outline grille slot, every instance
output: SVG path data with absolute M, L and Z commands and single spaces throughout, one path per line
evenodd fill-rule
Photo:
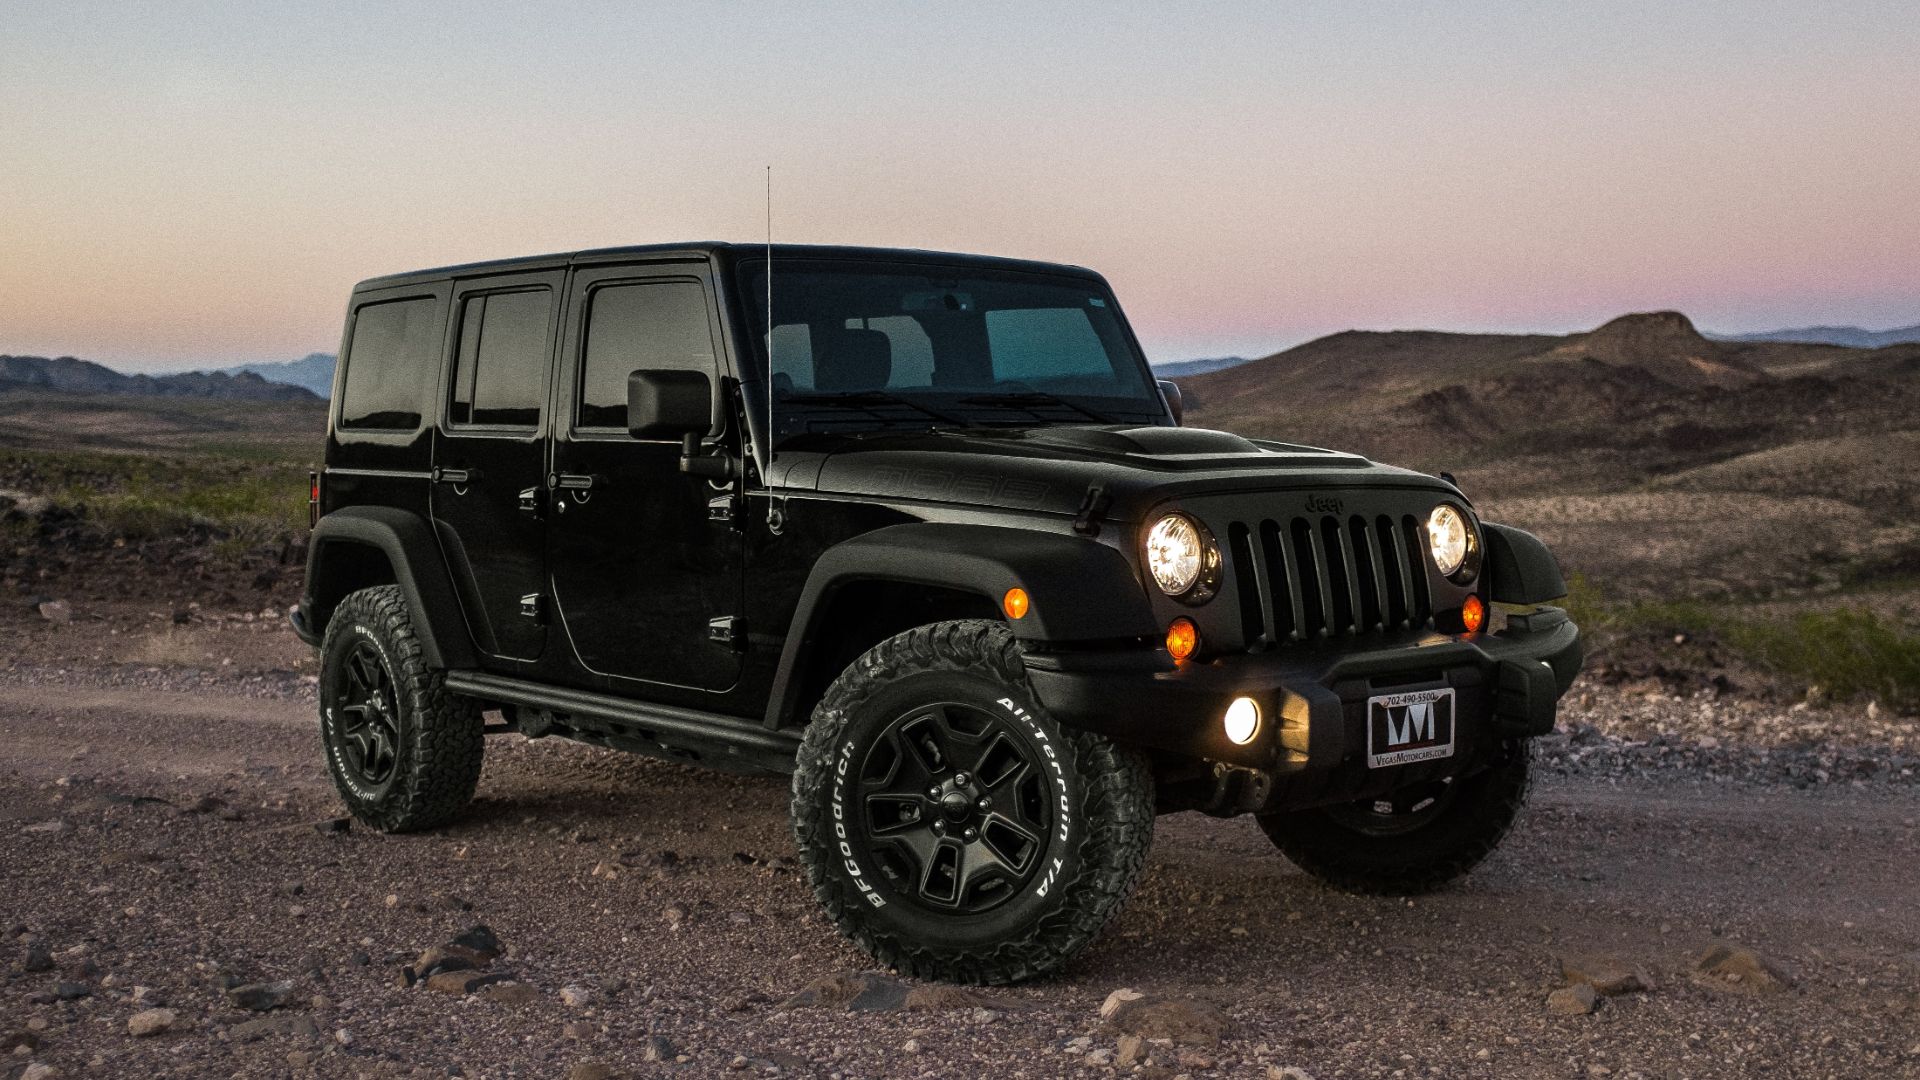
M 1251 649 L 1292 642 L 1425 626 L 1433 615 L 1422 540 L 1414 516 L 1341 517 L 1332 514 L 1231 523 L 1228 529 L 1228 556 L 1235 572 L 1242 630 Z

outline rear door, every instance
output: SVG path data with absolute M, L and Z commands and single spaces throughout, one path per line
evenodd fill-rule
M 709 505 L 727 489 L 681 472 L 679 442 L 634 440 L 627 434 L 626 391 L 628 376 L 633 370 L 699 370 L 711 376 L 717 401 L 724 401 L 718 316 L 708 269 L 703 262 L 577 271 L 569 297 L 553 452 L 553 511 L 548 535 L 550 572 L 557 614 L 586 684 L 617 690 L 628 679 L 713 692 L 728 689 L 738 680 L 742 656 L 729 637 L 743 597 L 744 545 L 727 521 L 710 520 Z M 716 405 L 712 433 L 723 433 L 726 410 Z
M 434 524 L 460 594 L 466 618 L 480 651 L 511 668 L 514 661 L 536 661 L 545 649 L 549 604 L 545 596 L 545 479 L 548 453 L 547 418 L 563 273 L 553 272 L 495 277 L 458 283 L 453 295 L 453 318 L 435 450 L 431 501 Z

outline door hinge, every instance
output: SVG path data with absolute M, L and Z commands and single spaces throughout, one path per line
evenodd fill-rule
M 743 650 L 746 639 L 746 623 L 744 619 L 736 616 L 728 616 L 710 619 L 708 623 L 708 640 L 713 643 L 723 645 L 736 651 Z
M 707 520 L 712 523 L 733 524 L 738 518 L 737 497 L 731 493 L 708 499 L 707 508 Z
M 544 625 L 547 620 L 547 607 L 545 595 L 538 593 L 524 594 L 520 599 L 520 615 L 532 619 L 537 623 Z

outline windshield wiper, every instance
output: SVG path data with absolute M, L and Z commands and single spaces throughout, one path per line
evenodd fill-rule
M 1026 409 L 1032 411 L 1039 406 L 1058 406 L 1077 412 L 1100 424 L 1118 424 L 1117 420 L 1079 403 L 1044 391 L 1034 390 L 978 395 L 959 399 L 959 404 L 969 404 Z
M 873 412 L 875 406 L 886 405 L 905 406 L 942 423 L 963 427 L 970 426 L 969 421 L 943 412 L 911 398 L 883 390 L 860 390 L 830 393 L 816 392 L 783 393 L 778 400 L 789 403 L 808 404 L 839 408 L 857 408 Z

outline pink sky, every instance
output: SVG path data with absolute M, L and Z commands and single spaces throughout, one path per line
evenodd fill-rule
M 779 239 L 962 249 L 1084 263 L 1108 274 L 1155 361 L 1235 352 L 1254 355 L 1344 327 L 1575 330 L 1628 310 L 1677 307 L 1713 331 L 1831 322 L 1879 327 L 1920 322 L 1920 10 L 1910 3 L 1610 5 L 1223 4 L 1173 22 L 1145 7 L 788 5 L 711 7 L 415 5 L 178 5 L 160 13 L 14 0 L 0 34 L 0 352 L 79 355 L 134 369 L 290 358 L 335 347 L 346 293 L 356 279 L 419 266 L 630 242 L 761 238 L 763 167 L 774 165 Z

